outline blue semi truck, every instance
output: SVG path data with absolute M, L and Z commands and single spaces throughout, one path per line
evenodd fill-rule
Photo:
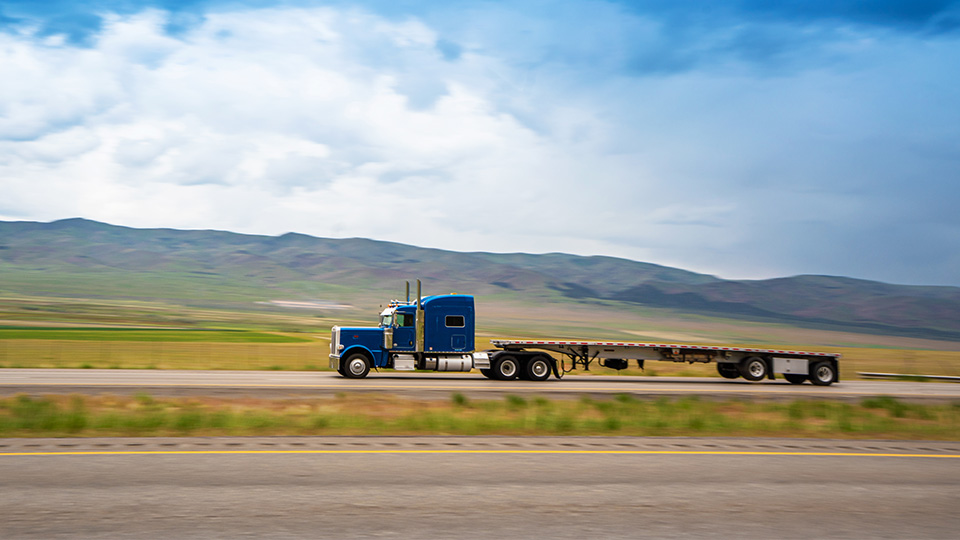
M 476 320 L 474 296 L 458 294 L 421 296 L 421 286 L 418 279 L 416 301 L 410 301 L 410 287 L 407 283 L 407 299 L 391 301 L 380 314 L 379 326 L 373 327 L 332 327 L 330 366 L 346 378 L 365 378 L 371 369 L 418 370 L 466 372 L 476 369 L 490 379 L 545 381 L 553 374 L 558 380 L 566 373 L 579 368 L 586 370 L 595 362 L 604 367 L 618 370 L 625 369 L 633 359 L 642 368 L 650 360 L 692 363 L 715 363 L 721 376 L 730 379 L 743 378 L 749 381 L 775 379 L 778 374 L 792 384 L 810 383 L 825 386 L 839 381 L 839 354 L 803 351 L 680 344 L 636 343 L 600 341 L 525 340 L 495 339 L 490 342 L 496 349 L 475 351 L 475 330 Z

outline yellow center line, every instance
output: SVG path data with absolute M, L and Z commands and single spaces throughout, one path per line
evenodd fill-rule
M 537 455 L 552 454 L 627 455 L 704 455 L 727 456 L 783 456 L 806 457 L 871 457 L 904 458 L 960 458 L 960 454 L 869 453 L 823 452 L 777 452 L 755 451 L 684 451 L 662 450 L 452 450 L 448 449 L 442 450 L 417 449 L 413 450 L 389 450 L 385 449 L 369 450 L 193 450 L 95 451 L 31 452 L 16 452 L 0 453 L 0 456 L 96 456 L 119 455 L 184 455 L 263 454 L 533 454 Z

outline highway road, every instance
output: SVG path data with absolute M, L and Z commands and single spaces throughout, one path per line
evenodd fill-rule
M 184 538 L 495 538 L 804 538 L 956 538 L 960 520 L 960 443 L 700 438 L 403 438 L 270 437 L 266 438 L 104 439 L 0 439 L 0 537 L 7 539 Z
M 0 369 L 0 396 L 20 393 L 105 393 L 128 394 L 144 392 L 162 396 L 199 395 L 317 396 L 351 391 L 370 392 L 387 392 L 409 396 L 446 398 L 454 391 L 474 398 L 495 397 L 507 394 L 535 394 L 559 398 L 588 394 L 598 396 L 624 393 L 648 396 L 671 396 L 694 395 L 724 398 L 751 398 L 761 396 L 765 399 L 823 398 L 857 400 L 867 396 L 888 395 L 915 401 L 925 400 L 950 401 L 960 400 L 960 384 L 881 381 L 843 381 L 828 387 L 817 387 L 809 384 L 793 385 L 781 380 L 754 383 L 716 378 L 687 378 L 577 375 L 543 382 L 515 381 L 493 381 L 473 373 L 374 373 L 362 380 L 345 379 L 332 372 L 241 371 L 44 369 Z

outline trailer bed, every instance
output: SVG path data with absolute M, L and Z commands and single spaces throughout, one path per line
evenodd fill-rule
M 585 347 L 592 348 L 620 348 L 628 350 L 633 349 L 660 349 L 665 350 L 727 352 L 753 353 L 801 357 L 820 357 L 841 358 L 840 353 L 833 353 L 769 349 L 693 345 L 687 344 L 672 344 L 625 342 L 591 341 L 533 340 L 493 339 L 490 344 L 503 349 L 518 348 L 536 348 L 561 351 Z
M 493 363 L 504 355 L 512 355 L 521 365 L 538 355 L 545 358 L 545 351 L 561 354 L 570 359 L 571 363 L 569 369 L 563 361 L 551 360 L 555 377 L 560 378 L 563 374 L 579 368 L 589 371 L 591 362 L 598 361 L 601 366 L 618 370 L 627 368 L 629 359 L 637 361 L 638 367 L 643 368 L 645 361 L 663 361 L 683 363 L 716 363 L 719 374 L 726 378 L 743 378 L 750 381 L 757 381 L 765 378 L 774 379 L 778 373 L 791 383 L 800 384 L 808 380 L 817 385 L 829 385 L 839 380 L 838 353 L 792 350 L 682 344 L 600 341 L 493 339 L 491 344 L 501 350 L 494 354 Z

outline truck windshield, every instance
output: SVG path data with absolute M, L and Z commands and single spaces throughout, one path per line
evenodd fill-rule
M 380 327 L 388 327 L 392 326 L 393 322 L 394 314 L 394 310 L 384 310 L 380 316 Z

